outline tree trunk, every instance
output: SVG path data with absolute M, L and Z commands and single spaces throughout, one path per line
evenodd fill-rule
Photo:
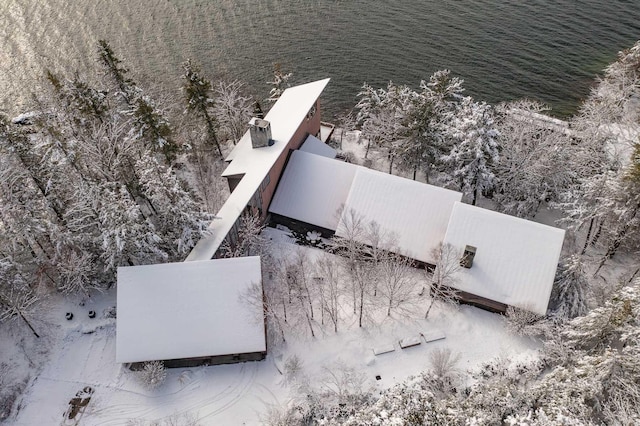
M 585 240 L 583 247 L 580 254 L 584 255 L 587 249 L 591 235 L 593 227 L 595 221 L 595 217 L 592 217 L 590 221 Z
M 20 316 L 22 319 L 30 329 L 35 336 L 35 337 L 40 338 L 40 337 L 33 327 L 26 318 L 21 311 L 18 311 Z
M 634 208 L 632 216 L 623 222 L 625 223 L 611 243 L 610 243 L 608 248 L 593 276 L 595 277 L 607 260 L 613 257 L 622 243 L 625 236 L 629 229 L 631 223 L 640 208 L 640 204 Z
M 591 246 L 595 246 L 595 245 L 599 239 L 599 238 L 601 234 L 604 222 L 605 221 L 600 221 L 598 228 L 593 238 L 590 243 Z
M 361 329 L 362 325 L 363 316 L 364 298 L 364 288 L 362 288 L 360 289 L 359 306 L 359 326 Z
M 204 110 L 204 114 L 207 125 L 209 135 L 211 139 L 212 139 L 216 146 L 220 156 L 221 157 L 223 156 L 220 145 L 218 141 L 217 137 L 213 123 L 213 121 L 206 110 Z
M 426 312 L 424 318 L 427 319 L 431 309 L 432 309 L 433 306 L 435 301 L 435 296 L 434 298 L 432 294 L 431 298 L 430 303 Z

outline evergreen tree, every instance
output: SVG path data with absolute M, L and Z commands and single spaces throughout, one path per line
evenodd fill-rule
M 170 260 L 179 260 L 193 248 L 211 221 L 212 215 L 206 214 L 202 209 L 199 202 L 195 199 L 184 183 L 179 180 L 173 169 L 162 166 L 152 156 L 143 156 L 136 164 L 140 179 L 143 194 L 150 200 L 157 212 L 151 219 L 155 230 L 162 239 L 163 250 L 170 255 Z
M 589 285 L 583 260 L 580 256 L 574 255 L 564 260 L 559 266 L 556 275 L 550 302 L 550 309 L 557 317 L 570 319 L 587 314 L 587 293 Z
M 222 158 L 222 151 L 217 136 L 217 124 L 214 117 L 210 112 L 210 108 L 214 107 L 214 101 L 210 98 L 211 84 L 201 73 L 198 67 L 189 60 L 182 64 L 184 70 L 183 79 L 184 79 L 183 88 L 184 94 L 188 109 L 192 111 L 197 115 L 204 119 L 207 127 L 207 132 L 210 140 L 217 148 L 219 154 Z
M 170 124 L 163 112 L 158 109 L 153 101 L 150 97 L 144 95 L 136 98 L 135 104 L 132 111 L 134 128 L 138 130 L 140 136 L 148 148 L 161 153 L 165 156 L 167 163 L 170 164 L 174 162 L 179 149 L 172 136 L 172 129 Z
M 449 182 L 471 196 L 472 205 L 475 205 L 478 198 L 478 192 L 488 192 L 493 190 L 496 184 L 496 177 L 494 173 L 495 164 L 499 158 L 499 148 L 497 139 L 500 135 L 495 127 L 492 108 L 487 104 L 474 102 L 472 98 L 466 97 L 462 102 L 450 129 L 451 134 L 454 139 L 454 145 L 449 154 L 441 157 L 450 172 Z
M 106 40 L 103 39 L 98 41 L 98 57 L 99 61 L 105 69 L 107 73 L 114 82 L 117 93 L 125 102 L 128 106 L 133 106 L 135 101 L 139 94 L 139 90 L 134 81 L 127 76 L 130 70 L 123 66 L 121 60 L 117 57 L 109 44 Z

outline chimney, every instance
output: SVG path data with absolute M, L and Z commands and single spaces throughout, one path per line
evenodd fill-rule
M 270 122 L 263 119 L 257 118 L 252 118 L 249 123 L 251 140 L 253 148 L 258 148 L 267 146 L 271 146 L 273 143 L 271 131 Z
M 468 245 L 466 245 L 464 251 L 464 252 L 459 262 L 461 267 L 467 268 L 471 268 L 473 263 L 473 260 L 475 256 L 476 252 L 476 247 Z

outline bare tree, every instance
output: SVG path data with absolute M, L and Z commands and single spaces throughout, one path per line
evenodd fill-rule
M 398 308 L 403 304 L 409 301 L 416 287 L 416 281 L 414 277 L 411 259 L 397 254 L 391 254 L 383 259 L 378 266 L 380 287 L 380 293 L 384 298 L 386 302 L 387 312 L 387 316 L 390 316 L 392 309 Z
M 226 238 L 221 246 L 221 251 L 226 258 L 241 257 L 259 255 L 266 252 L 266 248 L 267 240 L 260 234 L 265 227 L 258 214 L 247 212 L 239 218 L 238 236 L 236 242 L 232 243 Z
M 432 390 L 441 394 L 449 394 L 453 389 L 462 376 L 462 372 L 457 367 L 461 357 L 459 353 L 453 353 L 450 348 L 438 348 L 429 353 L 430 374 L 423 376 Z
M 273 81 L 270 81 L 267 83 L 273 86 L 270 91 L 267 101 L 274 103 L 279 99 L 282 94 L 289 86 L 289 80 L 293 73 L 286 73 L 282 71 L 282 65 L 277 61 L 274 65 Z
M 36 308 L 39 298 L 35 292 L 28 286 L 25 279 L 14 263 L 9 259 L 0 259 L 0 323 L 16 318 L 20 318 L 29 328 L 37 339 L 39 335 L 27 318 L 32 311 Z
M 331 241 L 331 251 L 344 257 L 343 266 L 348 275 L 352 277 L 356 270 L 357 263 L 361 261 L 363 256 L 363 244 L 360 242 L 364 240 L 365 234 L 365 221 L 363 217 L 352 208 L 342 216 L 340 224 L 342 236 L 334 236 Z M 352 279 L 350 288 L 352 297 L 353 313 L 357 313 L 357 288 L 355 280 Z M 335 214 L 341 215 L 340 211 Z
M 252 114 L 253 103 L 250 97 L 243 94 L 246 89 L 244 84 L 238 80 L 228 82 L 221 81 L 216 84 L 214 89 L 215 95 L 213 110 L 221 131 L 226 136 L 232 140 L 234 145 L 239 141 L 248 128 L 248 122 L 251 118 Z
M 321 279 L 317 281 L 317 285 L 320 296 L 323 313 L 327 315 L 334 328 L 334 332 L 338 332 L 338 324 L 340 317 L 340 297 L 342 290 L 340 282 L 339 266 L 335 260 L 326 255 L 324 255 L 317 260 L 315 264 L 316 270 L 319 274 Z
M 312 336 L 315 337 L 315 332 L 313 326 L 314 315 L 313 302 L 313 296 L 309 284 L 310 278 L 309 274 L 310 272 L 307 266 L 308 259 L 304 250 L 299 247 L 294 256 L 293 263 L 286 266 L 286 277 L 288 289 L 293 297 L 298 303 L 300 308 L 303 313 L 310 330 Z
M 258 311 L 262 313 L 262 317 L 253 318 L 254 321 L 266 321 L 267 331 L 268 335 L 275 337 L 279 336 L 284 343 L 286 340 L 284 330 L 284 325 L 287 321 L 286 314 L 286 307 L 285 302 L 281 296 L 279 287 L 273 283 L 272 279 L 265 279 L 262 286 L 257 283 L 252 283 L 250 287 L 241 295 L 242 300 L 250 306 L 259 308 Z
M 451 304 L 457 304 L 457 293 L 453 286 L 457 279 L 456 275 L 460 269 L 459 256 L 455 249 L 451 244 L 441 244 L 433 250 L 433 256 L 436 261 L 436 266 L 432 273 L 427 273 L 427 278 L 430 282 L 430 293 L 431 299 L 425 314 L 425 319 L 427 318 L 436 300 Z

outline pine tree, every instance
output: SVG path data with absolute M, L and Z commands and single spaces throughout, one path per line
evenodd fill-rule
M 139 90 L 134 81 L 127 76 L 130 70 L 123 66 L 121 60 L 117 57 L 109 44 L 106 40 L 102 39 L 98 41 L 98 53 L 99 61 L 105 69 L 107 73 L 113 81 L 118 94 L 125 102 L 128 106 L 133 106 L 139 94 Z
M 499 158 L 499 148 L 498 141 L 499 133 L 495 127 L 491 106 L 484 103 L 475 103 L 471 97 L 466 97 L 462 102 L 454 120 L 450 132 L 455 141 L 450 153 L 442 158 L 451 174 L 449 179 L 451 184 L 456 186 L 462 191 L 471 195 L 472 206 L 476 204 L 479 192 L 488 192 L 493 190 L 496 184 L 496 177 L 494 173 L 495 164 Z
M 163 112 L 158 109 L 153 101 L 150 97 L 144 95 L 136 98 L 135 104 L 132 111 L 134 119 L 133 125 L 148 148 L 163 154 L 168 164 L 172 164 L 175 160 L 179 149 L 178 145 L 174 141 L 172 135 L 172 128 L 167 118 Z
M 217 124 L 214 117 L 210 112 L 210 108 L 214 107 L 214 101 L 210 98 L 211 84 L 201 73 L 198 67 L 189 60 L 182 64 L 184 70 L 183 79 L 184 79 L 183 88 L 184 94 L 188 109 L 194 111 L 196 115 L 202 117 L 205 121 L 209 138 L 217 148 L 219 154 L 222 158 L 222 151 L 217 136 Z
M 192 249 L 200 238 L 212 219 L 212 215 L 205 213 L 198 202 L 187 188 L 185 183 L 177 177 L 174 170 L 163 166 L 151 156 L 146 155 L 136 162 L 136 169 L 140 177 L 141 191 L 151 202 L 157 212 L 149 218 L 154 225 L 154 229 L 163 243 L 163 251 L 170 254 L 170 259 L 178 260 Z
M 571 319 L 583 315 L 587 313 L 587 293 L 589 286 L 588 280 L 586 275 L 585 266 L 581 257 L 577 255 L 573 255 L 564 260 L 560 265 L 557 271 L 550 302 L 550 310 L 554 312 L 558 317 Z

